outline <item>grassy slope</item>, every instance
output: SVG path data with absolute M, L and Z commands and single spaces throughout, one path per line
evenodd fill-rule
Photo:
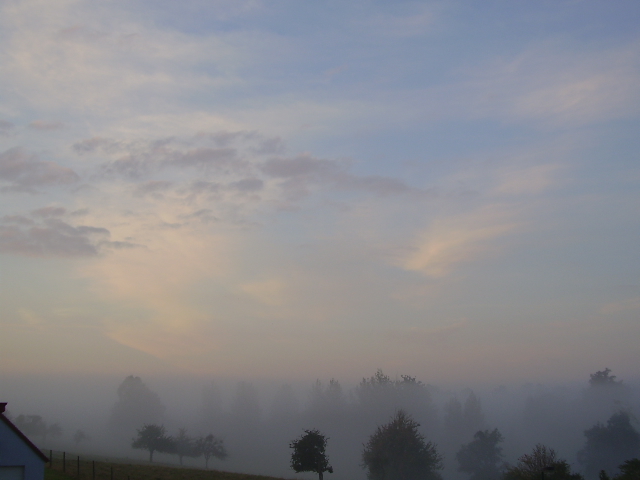
M 157 465 L 149 465 L 103 462 L 95 461 L 95 480 L 283 480 L 273 477 L 226 472 L 214 470 L 205 470 Z M 93 465 L 91 461 L 80 461 L 80 474 L 78 479 L 77 464 L 75 460 L 66 462 L 66 473 L 61 472 L 62 466 L 60 462 L 54 462 L 53 468 L 46 467 L 45 472 L 45 480 L 93 480 Z

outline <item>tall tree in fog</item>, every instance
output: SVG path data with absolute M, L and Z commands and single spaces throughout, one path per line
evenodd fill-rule
M 544 391 L 539 391 L 526 398 L 521 417 L 521 429 L 533 438 L 561 445 L 573 444 L 579 440 L 580 431 L 582 428 L 579 416 L 582 412 L 564 396 L 554 392 Z
M 232 406 L 232 414 L 235 426 L 242 428 L 254 428 L 258 426 L 260 422 L 261 413 L 257 389 L 251 384 L 246 382 L 238 382 Z
M 298 417 L 300 407 L 298 399 L 293 389 L 290 385 L 286 384 L 280 387 L 277 391 L 271 406 L 269 418 L 272 423 L 279 424 L 290 424 Z
M 74 434 L 73 436 L 73 440 L 76 446 L 76 447 L 81 443 L 90 440 L 90 437 L 82 430 L 78 429 Z
M 194 458 L 200 456 L 201 454 L 196 447 L 196 442 L 194 439 L 187 435 L 187 428 L 180 428 L 177 436 L 175 436 L 173 440 L 175 445 L 174 449 L 174 453 L 179 457 L 179 464 L 183 466 L 183 457 L 189 457 Z
M 471 431 L 475 431 L 483 426 L 485 421 L 480 400 L 472 390 L 465 401 L 463 415 L 464 426 Z
M 593 388 L 607 388 L 620 386 L 622 383 L 622 381 L 617 381 L 615 375 L 610 375 L 611 369 L 605 367 L 605 370 L 596 372 L 590 375 L 589 385 Z
M 299 438 L 294 440 L 289 444 L 293 451 L 291 455 L 291 468 L 296 472 L 314 472 L 318 474 L 319 480 L 323 480 L 323 476 L 324 472 L 333 473 L 333 469 L 329 463 L 328 457 L 326 453 L 326 449 L 328 438 L 314 428 L 313 430 L 305 430 L 305 433 Z
M 620 474 L 615 477 L 614 476 L 614 480 L 636 480 L 640 479 L 640 458 L 634 458 L 624 462 L 624 463 L 619 466 Z
M 478 431 L 484 426 L 484 416 L 479 398 L 471 391 L 470 391 L 463 405 L 456 397 L 451 398 L 444 406 L 444 424 L 448 437 L 452 439 L 454 444 Z
M 362 465 L 367 471 L 367 477 L 371 480 L 441 480 L 439 472 L 443 467 L 442 458 L 437 451 L 435 444 L 431 442 L 426 442 L 424 436 L 417 431 L 420 424 L 416 422 L 404 410 L 398 410 L 389 423 L 378 427 L 366 443 L 362 455 Z
M 24 415 L 20 414 L 14 421 L 15 425 L 26 435 L 30 437 L 41 437 L 43 442 L 46 442 L 48 437 L 58 437 L 62 435 L 62 428 L 56 423 L 50 425 L 39 415 Z
M 462 436 L 465 429 L 464 422 L 463 408 L 462 404 L 457 397 L 451 397 L 444 406 L 444 426 L 449 435 L 458 437 Z
M 516 465 L 507 468 L 504 476 L 504 480 L 537 480 L 541 479 L 552 480 L 583 480 L 583 477 L 577 473 L 572 473 L 569 465 L 564 459 L 558 458 L 554 449 L 546 447 L 545 445 L 537 444 L 531 453 L 522 455 L 518 460 Z
M 386 417 L 399 409 L 410 411 L 419 416 L 421 420 L 431 426 L 435 419 L 435 411 L 428 388 L 425 384 L 408 375 L 403 375 L 393 380 L 379 369 L 371 378 L 364 378 L 356 388 L 356 396 L 361 410 L 364 414 L 372 416 L 377 422 L 382 416 Z
M 205 425 L 207 429 L 211 429 L 216 431 L 221 428 L 225 417 L 223 409 L 223 403 L 221 389 L 213 382 L 212 382 L 203 388 L 202 395 L 201 422 Z
M 587 476 L 595 478 L 600 470 L 604 470 L 610 475 L 617 471 L 619 465 L 625 461 L 637 456 L 640 452 L 640 435 L 631 424 L 631 418 L 628 412 L 619 412 L 612 415 L 608 420 L 606 425 L 599 423 L 584 432 L 586 439 L 585 447 L 578 453 L 578 460 L 584 465 Z
M 458 470 L 470 475 L 470 480 L 497 480 L 501 475 L 503 468 L 503 461 L 502 448 L 498 445 L 503 442 L 503 437 L 497 428 L 492 431 L 482 430 L 476 432 L 471 442 L 462 446 L 455 456 L 459 466 Z
M 112 433 L 122 436 L 130 436 L 140 424 L 156 424 L 161 423 L 165 412 L 165 408 L 157 394 L 149 389 L 143 382 L 140 377 L 135 377 L 132 375 L 126 378 L 118 388 L 117 393 L 118 399 L 112 409 L 109 421 L 109 426 Z
M 603 415 L 608 415 L 614 408 L 618 410 L 631 407 L 630 403 L 631 397 L 631 390 L 620 380 L 618 380 L 616 376 L 611 374 L 611 369 L 606 368 L 603 370 L 590 374 L 589 383 L 584 396 L 587 418 L 603 418 Z
M 343 421 L 342 417 L 346 412 L 347 404 L 346 397 L 339 382 L 332 378 L 326 386 L 319 379 L 313 384 L 309 393 L 309 403 L 308 410 L 309 420 L 315 424 L 325 425 Z

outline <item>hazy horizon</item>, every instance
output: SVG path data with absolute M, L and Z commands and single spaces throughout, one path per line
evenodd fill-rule
M 420 430 L 427 440 L 434 442 L 445 461 L 442 473 L 445 480 L 463 480 L 468 477 L 456 470 L 455 454 L 463 444 L 469 443 L 477 430 L 498 428 L 504 438 L 502 444 L 505 461 L 513 465 L 519 457 L 540 443 L 552 448 L 579 473 L 585 469 L 576 456 L 585 443 L 584 432 L 598 423 L 603 424 L 616 412 L 630 412 L 636 430 L 639 425 L 634 415 L 640 405 L 640 386 L 616 375 L 621 384 L 590 385 L 589 377 L 562 384 L 443 385 L 431 384 L 427 378 L 417 376 L 415 388 L 393 390 L 392 384 L 373 392 L 362 385 L 374 381 L 375 370 L 354 383 L 339 382 L 338 390 L 331 390 L 328 379 L 284 384 L 263 380 L 255 383 L 244 380 L 153 376 L 140 378 L 136 393 L 129 391 L 128 413 L 118 421 L 117 407 L 123 399 L 118 392 L 119 387 L 134 378 L 99 375 L 56 376 L 0 375 L 0 393 L 13 421 L 20 415 L 40 415 L 48 425 L 59 424 L 62 436 L 30 437 L 42 448 L 82 455 L 114 456 L 145 461 L 149 453 L 130 447 L 136 431 L 147 422 L 165 426 L 167 434 L 175 436 L 184 427 L 190 437 L 198 437 L 211 433 L 225 442 L 229 455 L 227 461 L 214 460 L 210 467 L 231 471 L 297 478 L 313 478 L 313 474 L 294 474 L 289 467 L 289 443 L 306 429 L 317 428 L 329 437 L 328 453 L 335 470 L 334 479 L 365 478 L 360 459 L 362 446 L 378 426 L 387 422 L 398 409 L 403 409 L 421 424 Z M 155 462 L 177 465 L 177 456 L 156 452 Z M 186 458 L 185 466 L 203 468 L 203 460 Z M 78 444 L 72 441 L 76 431 L 82 431 L 88 438 Z M 404 377 L 388 375 L 387 379 L 393 383 L 402 382 Z M 454 400 L 463 410 L 458 417 L 451 406 Z M 144 391 L 151 392 L 146 401 Z

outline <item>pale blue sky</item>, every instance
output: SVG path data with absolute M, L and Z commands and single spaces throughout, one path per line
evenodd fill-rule
M 551 2 L 265 1 L 257 0 L 109 2 L 0 0 L 0 297 L 2 372 L 164 372 L 245 378 L 294 379 L 335 377 L 350 381 L 376 370 L 415 375 L 426 381 L 565 380 L 610 366 L 622 378 L 635 377 L 640 355 L 639 207 L 640 5 L 636 2 L 555 1 Z

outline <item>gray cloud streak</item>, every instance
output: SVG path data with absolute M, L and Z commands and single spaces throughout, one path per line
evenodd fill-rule
M 80 177 L 71 169 L 50 161 L 40 161 L 36 155 L 26 153 L 22 148 L 17 147 L 6 151 L 0 154 L 0 180 L 10 184 L 2 190 L 21 190 L 30 191 L 37 187 L 61 185 L 66 185 L 74 183 L 78 181 Z
M 142 247 L 133 243 L 118 241 L 109 241 L 110 231 L 105 228 L 86 225 L 73 226 L 61 219 L 66 213 L 66 209 L 52 206 L 37 209 L 31 212 L 31 218 L 21 215 L 6 215 L 0 219 L 0 253 L 4 253 L 34 257 L 90 257 L 99 255 L 104 249 L 118 249 Z

